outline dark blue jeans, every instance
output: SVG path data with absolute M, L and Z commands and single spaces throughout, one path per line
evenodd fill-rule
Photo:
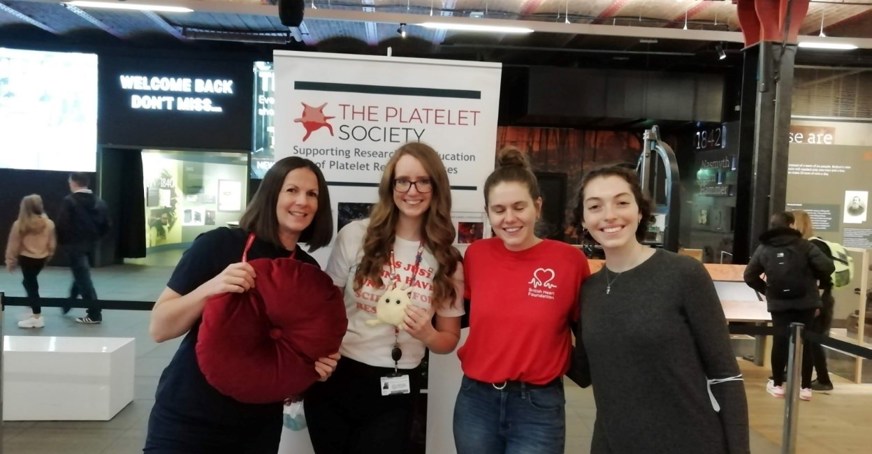
M 562 382 L 543 388 L 496 389 L 493 385 L 476 381 L 464 376 L 455 405 L 453 427 L 455 443 L 458 454 L 563 454 L 565 441 L 565 398 Z
M 87 315 L 93 320 L 102 320 L 102 314 L 97 302 L 97 298 L 91 275 L 87 249 L 71 247 L 66 250 L 69 263 L 73 276 L 73 285 L 77 293 L 82 296 L 87 308 Z

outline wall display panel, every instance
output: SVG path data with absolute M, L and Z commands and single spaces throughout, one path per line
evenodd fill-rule
M 238 221 L 244 209 L 243 201 L 248 199 L 245 191 L 247 187 L 248 154 L 240 152 L 225 152 L 154 150 L 142 150 L 143 177 L 147 244 L 149 248 L 190 243 L 201 233 Z
M 809 213 L 815 232 L 823 238 L 841 243 L 847 247 L 866 248 L 872 247 L 872 221 L 867 215 L 870 166 L 870 153 L 868 147 L 835 145 L 825 146 L 794 143 L 790 145 L 789 163 L 787 181 L 787 209 L 801 209 Z
M 254 74 L 253 121 L 252 153 L 251 162 L 251 179 L 262 179 L 265 174 L 275 162 L 274 141 L 275 130 L 274 125 L 275 84 L 273 66 L 272 62 L 255 62 L 253 70 Z
M 92 172 L 96 169 L 97 117 L 97 56 L 93 54 L 51 52 L 0 48 L 0 168 Z
M 252 134 L 252 106 L 251 102 L 252 82 L 250 62 L 185 59 L 181 60 L 146 58 L 107 57 L 100 60 L 99 103 L 101 121 L 98 136 L 100 144 L 165 148 L 230 149 L 250 149 Z

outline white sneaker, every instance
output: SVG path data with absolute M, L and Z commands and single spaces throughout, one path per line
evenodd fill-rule
M 782 398 L 784 397 L 785 393 L 783 386 L 775 386 L 773 380 L 768 380 L 766 387 L 766 391 L 770 394 L 775 397 Z
M 18 322 L 18 327 L 21 328 L 31 329 L 32 328 L 42 328 L 45 326 L 44 317 L 31 317 L 24 320 Z
M 811 388 L 803 388 L 800 390 L 799 397 L 800 399 L 805 401 L 809 401 L 812 399 L 812 395 L 813 393 Z

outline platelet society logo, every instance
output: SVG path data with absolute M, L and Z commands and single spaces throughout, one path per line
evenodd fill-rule
M 327 106 L 327 102 L 317 107 L 312 107 L 305 103 L 301 103 L 303 107 L 303 112 L 299 118 L 294 119 L 294 123 L 301 123 L 306 132 L 302 139 L 304 143 L 312 134 L 312 133 L 322 128 L 327 128 L 327 129 L 332 137 L 334 135 L 333 128 L 331 124 L 327 121 L 335 118 L 335 116 L 326 116 L 323 109 Z

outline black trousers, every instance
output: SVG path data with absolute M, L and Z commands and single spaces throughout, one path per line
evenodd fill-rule
M 305 412 L 308 428 L 314 451 L 319 454 L 408 454 L 415 398 L 420 396 L 420 369 L 399 371 L 409 374 L 412 393 L 408 394 L 381 396 L 380 378 L 394 372 L 392 368 L 378 368 L 343 357 L 331 377 L 325 382 L 319 382 L 307 391 L 304 397 Z
M 39 284 L 37 278 L 44 266 L 46 261 L 45 258 L 38 259 L 24 256 L 18 256 L 18 264 L 21 269 L 23 277 L 22 283 L 31 306 L 33 314 L 37 315 L 41 314 L 41 310 L 39 290 Z
M 823 292 L 821 296 L 823 304 L 820 314 L 815 317 L 808 330 L 818 334 L 828 336 L 832 323 L 834 307 L 834 299 L 830 290 Z M 817 343 L 813 343 L 810 348 L 812 356 L 812 364 L 803 364 L 803 368 L 814 368 L 819 383 L 826 384 L 831 383 L 828 371 L 826 353 L 822 345 Z M 811 370 L 809 370 L 807 375 L 811 376 Z M 804 376 L 807 371 L 803 371 Z
M 816 309 L 807 309 L 805 310 L 794 310 L 774 312 L 771 313 L 773 325 L 777 330 L 777 334 L 773 338 L 773 344 L 771 352 L 771 365 L 774 384 L 779 387 L 785 380 L 785 370 L 788 362 L 789 348 L 789 328 L 791 323 L 802 323 L 807 327 L 811 326 Z M 811 388 L 811 373 L 812 355 L 811 346 L 808 341 L 803 340 L 803 345 L 801 383 L 801 388 Z

